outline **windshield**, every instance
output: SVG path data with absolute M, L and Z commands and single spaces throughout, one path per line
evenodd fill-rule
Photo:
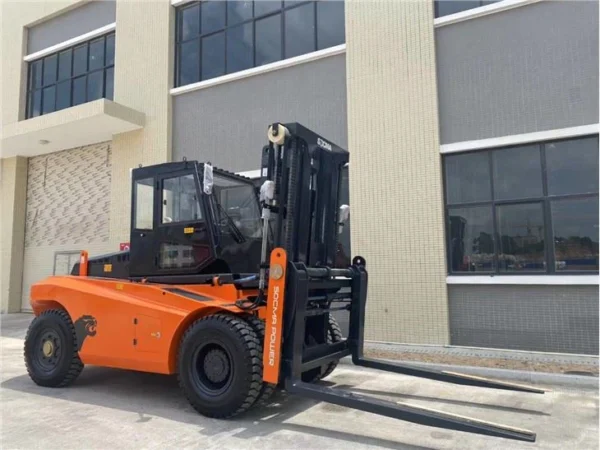
M 261 238 L 262 234 L 260 212 L 257 198 L 254 186 L 249 182 L 245 182 L 223 176 L 215 172 L 214 176 L 213 193 L 217 202 L 220 204 L 222 213 L 227 216 L 220 219 L 230 219 L 245 238 Z

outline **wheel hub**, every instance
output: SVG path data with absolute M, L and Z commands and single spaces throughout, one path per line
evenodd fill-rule
M 62 352 L 62 345 L 61 340 L 58 334 L 55 330 L 50 330 L 46 329 L 41 333 L 37 341 L 37 349 L 35 353 L 34 360 L 40 371 L 45 372 L 50 372 L 56 368 L 61 358 Z
M 54 345 L 52 341 L 50 340 L 45 340 L 43 343 L 42 347 L 42 351 L 45 357 L 48 358 L 52 356 L 54 352 Z
M 204 360 L 203 368 L 207 378 L 214 383 L 220 383 L 227 379 L 230 369 L 230 365 L 227 356 L 223 350 L 215 349 L 207 353 Z

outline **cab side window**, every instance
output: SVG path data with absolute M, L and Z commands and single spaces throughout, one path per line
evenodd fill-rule
M 138 180 L 135 184 L 135 214 L 134 229 L 149 230 L 153 229 L 153 212 L 154 190 L 154 178 L 148 178 L 146 179 Z
M 202 215 L 199 200 L 197 197 L 195 181 L 192 174 L 182 176 L 169 178 L 163 180 L 162 196 L 162 224 L 202 220 Z

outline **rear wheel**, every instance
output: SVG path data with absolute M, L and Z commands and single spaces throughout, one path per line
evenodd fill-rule
M 331 362 L 326 365 L 312 369 L 302 374 L 302 380 L 306 382 L 313 383 L 318 381 L 330 375 L 334 371 L 337 366 L 339 361 L 336 360 Z M 343 339 L 343 335 L 338 323 L 333 316 L 329 315 L 329 318 L 327 334 L 327 343 L 331 344 L 339 342 Z
M 73 324 L 67 312 L 59 309 L 45 311 L 33 319 L 27 331 L 24 346 L 24 358 L 27 371 L 31 379 L 38 385 L 48 387 L 63 387 L 72 383 L 80 374 L 84 366 L 77 353 L 77 340 Z
M 179 384 L 192 406 L 203 415 L 216 418 L 227 418 L 244 412 L 254 404 L 260 393 L 262 385 L 262 349 L 257 334 L 247 322 L 240 318 L 223 314 L 216 314 L 198 320 L 191 325 L 182 338 L 178 360 Z

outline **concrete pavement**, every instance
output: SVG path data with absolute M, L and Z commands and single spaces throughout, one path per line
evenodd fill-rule
M 269 406 L 228 421 L 209 419 L 199 415 L 189 406 L 172 377 L 87 366 L 73 386 L 63 389 L 49 389 L 36 386 L 26 375 L 22 357 L 24 332 L 32 316 L 24 315 L 2 316 L 1 331 L 2 368 L 1 397 L 1 449 L 156 449 L 179 448 L 233 449 L 248 448 L 274 449 L 303 448 L 382 448 L 416 450 L 425 449 L 598 449 L 598 391 L 547 386 L 554 391 L 544 395 L 514 393 L 459 386 L 356 368 L 350 365 L 340 366 L 328 380 L 328 384 L 357 392 L 537 431 L 538 441 L 531 444 L 426 427 L 292 396 L 277 395 Z

